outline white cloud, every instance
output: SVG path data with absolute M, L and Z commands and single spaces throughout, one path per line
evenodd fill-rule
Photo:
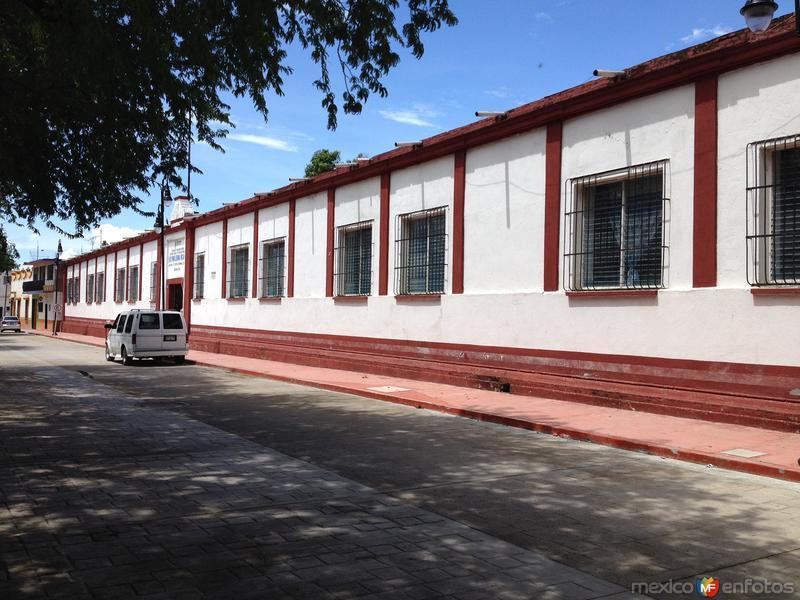
M 77 256 L 78 256 L 78 252 L 73 248 L 67 248 L 62 252 L 61 256 L 61 260 L 68 260 Z
M 718 24 L 712 27 L 706 27 L 694 28 L 690 34 L 681 38 L 681 42 L 684 44 L 690 44 L 700 42 L 732 32 L 730 28 Z
M 298 148 L 287 141 L 267 136 L 248 134 L 232 133 L 227 136 L 227 139 L 264 146 L 276 150 L 288 152 L 297 152 Z
M 510 94 L 509 89 L 505 86 L 501 86 L 500 88 L 488 90 L 484 90 L 483 94 L 502 99 L 508 98 Z
M 543 20 L 551 22 L 553 22 L 553 18 L 549 13 L 545 12 L 539 12 L 534 15 L 536 19 Z
M 137 235 L 141 232 L 131 228 L 117 226 L 110 223 L 104 223 L 93 229 L 83 238 L 84 244 L 84 251 L 93 248 L 98 248 L 104 241 L 108 244 L 112 244 Z
M 421 112 L 413 110 L 379 110 L 379 114 L 386 119 L 400 123 L 423 127 L 434 127 L 435 125 L 431 122 L 425 119 L 423 114 Z

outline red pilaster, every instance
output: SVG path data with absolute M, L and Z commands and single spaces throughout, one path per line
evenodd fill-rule
M 379 247 L 379 295 L 388 295 L 388 266 L 389 244 L 389 222 L 390 200 L 390 173 L 386 172 L 381 174 L 380 187 L 380 204 Z
M 716 75 L 695 82 L 695 135 L 694 170 L 693 287 L 715 287 L 717 282 L 717 186 L 718 102 L 717 97 L 718 83 Z
M 227 246 L 227 219 L 223 219 L 222 224 L 222 254 L 221 283 L 221 298 L 227 298 Z
M 464 220 L 465 202 L 466 150 L 461 150 L 455 153 L 454 172 L 453 232 L 453 257 L 452 294 L 462 294 L 464 290 Z
M 561 199 L 561 175 L 563 124 L 561 121 L 548 124 L 546 142 L 545 187 L 544 274 L 543 291 L 557 291 L 559 287 L 559 246 Z
M 252 270 L 252 284 L 251 297 L 255 298 L 258 297 L 258 276 L 259 254 L 259 249 L 258 245 L 259 237 L 259 210 L 255 210 L 253 214 L 253 236 L 252 255 L 253 259 Z
M 108 274 L 108 254 L 104 254 L 104 282 L 102 292 L 101 301 L 106 301 L 106 296 L 105 292 L 107 288 Z
M 295 256 L 295 227 L 296 205 L 295 199 L 289 200 L 289 224 L 288 247 L 288 264 L 287 287 L 287 297 L 294 297 Z
M 193 293 L 194 261 L 194 246 L 195 234 L 194 227 L 189 223 L 186 229 L 185 236 L 184 269 L 184 283 L 183 306 L 184 320 L 189 331 L 191 324 L 191 310 Z
M 112 301 L 116 303 L 117 293 L 117 278 L 118 254 L 116 251 L 114 254 L 114 261 L 113 278 L 112 276 L 113 284 L 113 288 Z M 74 267 L 73 272 L 74 274 Z
M 99 258 L 95 256 L 94 265 L 94 276 L 93 283 L 94 287 L 93 292 L 93 301 L 96 303 L 100 303 L 100 299 L 98 298 L 97 289 L 97 285 L 98 277 L 97 279 L 98 268 L 97 270 Z
M 335 188 L 330 188 L 327 192 L 327 225 L 326 230 L 327 234 L 326 245 L 326 297 L 333 297 L 333 277 L 334 255 L 334 235 L 335 213 Z

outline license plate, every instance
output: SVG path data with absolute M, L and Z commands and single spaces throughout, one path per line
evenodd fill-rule
M 163 337 L 163 341 L 168 342 L 174 342 L 177 340 L 177 336 L 175 335 L 166 335 Z

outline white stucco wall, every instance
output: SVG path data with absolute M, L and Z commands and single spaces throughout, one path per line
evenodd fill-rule
M 295 232 L 296 237 L 295 246 L 294 296 L 299 298 L 308 297 L 324 297 L 326 290 L 327 210 L 327 193 L 322 193 L 296 199 Z
M 449 155 L 439 159 L 392 172 L 390 192 L 389 239 L 389 295 L 397 294 L 399 290 L 395 289 L 394 271 L 397 265 L 396 248 L 395 240 L 398 239 L 397 220 L 398 215 L 446 206 L 446 249 L 445 294 L 452 290 L 452 238 L 454 179 L 454 155 Z
M 539 291 L 543 290 L 543 273 L 545 162 L 546 131 L 541 129 L 470 150 L 467 154 L 466 167 L 465 206 L 464 293 Z
M 722 287 L 748 287 L 745 256 L 746 214 L 746 146 L 752 142 L 800 134 L 800 113 L 797 101 L 800 96 L 800 55 L 791 55 L 724 74 L 719 78 L 718 93 L 718 285 Z

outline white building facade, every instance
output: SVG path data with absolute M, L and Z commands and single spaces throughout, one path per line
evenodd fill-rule
M 794 20 L 786 17 L 760 38 L 743 31 L 628 69 L 622 78 L 594 81 L 509 112 L 314 178 L 201 215 L 188 215 L 168 228 L 163 241 L 150 233 L 70 260 L 66 269 L 65 331 L 104 336 L 103 323 L 125 308 L 180 307 L 190 323 L 192 347 L 251 356 L 279 357 L 315 364 L 305 349 L 327 352 L 319 364 L 363 368 L 355 353 L 528 370 L 562 368 L 633 373 L 637 369 L 691 369 L 724 380 L 725 373 L 796 378 L 800 371 L 800 195 L 793 187 L 800 178 L 800 41 L 794 35 Z M 160 259 L 167 263 L 165 291 L 157 284 Z

